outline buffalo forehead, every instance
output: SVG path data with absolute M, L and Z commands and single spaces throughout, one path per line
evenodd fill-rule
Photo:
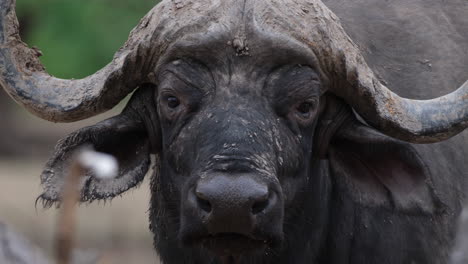
M 307 47 L 289 36 L 276 32 L 270 32 L 260 31 L 251 33 L 247 38 L 245 44 L 248 53 L 240 54 L 237 52 L 233 43 L 236 37 L 228 31 L 207 32 L 188 34 L 175 41 L 169 48 L 161 59 L 156 71 L 164 65 L 172 61 L 183 58 L 189 58 L 200 62 L 212 69 L 217 69 L 223 71 L 230 71 L 229 67 L 236 65 L 241 65 L 258 70 L 267 70 L 279 65 L 290 64 L 297 64 L 306 65 L 318 69 L 317 59 L 312 51 Z
M 215 32 L 213 38 L 207 38 L 206 34 L 200 33 L 191 34 L 174 43 L 155 71 L 160 74 L 169 66 L 172 71 L 187 78 L 196 78 L 192 82 L 202 83 L 204 87 L 197 87 L 208 92 L 216 90 L 218 95 L 220 91 L 228 92 L 226 98 L 230 97 L 232 92 L 237 91 L 236 94 L 245 95 L 253 92 L 258 96 L 262 96 L 267 78 L 275 71 L 284 66 L 288 67 L 296 65 L 305 66 L 316 71 L 319 77 L 323 77 L 312 52 L 295 41 L 285 36 L 277 34 L 256 34 L 252 36 L 248 55 L 239 56 L 232 46 L 231 36 L 226 32 Z M 199 72 L 195 75 L 191 72 Z
M 315 53 L 311 50 L 312 36 L 304 32 L 306 24 L 310 24 L 310 18 L 303 15 L 310 15 L 306 8 L 310 8 L 315 1 L 218 1 L 178 1 L 179 8 L 173 8 L 160 29 L 154 32 L 153 41 L 157 38 L 166 42 L 166 46 L 155 67 L 159 67 L 175 57 L 189 56 L 212 63 L 225 62 L 225 59 L 234 56 L 242 58 L 246 61 L 254 61 L 261 64 L 265 61 L 280 63 L 297 60 L 297 63 L 310 65 L 318 68 Z

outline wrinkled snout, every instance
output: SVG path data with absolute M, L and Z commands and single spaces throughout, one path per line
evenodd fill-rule
M 213 174 L 199 179 L 194 188 L 189 191 L 187 198 L 182 209 L 182 226 L 184 230 L 184 223 L 198 224 L 198 234 L 191 234 L 193 241 L 221 255 L 235 255 L 244 252 L 263 248 L 270 243 L 274 243 L 281 239 L 282 233 L 282 226 L 283 210 L 280 196 L 274 186 L 270 186 L 264 181 L 260 179 L 259 175 L 246 173 L 232 174 L 221 172 L 214 172 Z M 189 233 L 194 231 L 193 227 L 185 227 L 185 231 Z

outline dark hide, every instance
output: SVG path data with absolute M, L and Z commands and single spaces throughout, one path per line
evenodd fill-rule
M 330 170 L 333 177 L 334 190 L 330 226 L 329 246 L 332 254 L 328 256 L 326 263 L 446 263 L 452 239 L 453 230 L 448 223 L 454 224 L 455 218 L 452 210 L 442 203 L 434 190 L 434 185 L 431 181 L 431 174 L 426 164 L 412 146 L 406 143 L 392 139 L 376 131 L 357 121 L 353 120 L 339 131 L 331 143 L 329 154 Z M 346 218 L 346 221 L 339 220 Z
M 323 2 L 339 17 L 345 30 L 359 47 L 367 62 L 385 84 L 395 92 L 406 97 L 418 99 L 427 99 L 451 92 L 456 87 L 465 81 L 468 70 L 468 54 L 465 49 L 468 45 L 468 2 L 461 0 L 449 1 L 429 0 L 415 1 L 393 0 L 389 1 L 371 0 L 346 1 L 342 0 L 324 0 Z M 446 239 L 452 230 L 447 229 L 449 225 L 453 225 L 455 216 L 459 214 L 460 207 L 466 192 L 466 181 L 468 177 L 468 132 L 466 131 L 446 141 L 428 145 L 412 145 L 427 167 L 435 192 L 446 207 L 446 215 L 454 214 L 453 218 L 448 216 L 445 220 L 436 217 L 440 222 L 435 230 L 441 234 L 445 232 L 444 238 L 433 238 L 445 246 L 436 249 L 444 249 L 444 254 L 448 254 L 449 246 L 452 242 Z M 423 223 L 418 229 L 419 243 L 430 241 L 426 236 L 428 231 Z M 448 263 L 448 260 L 439 260 L 435 259 L 426 263 Z M 421 221 L 412 219 L 415 223 Z M 403 234 L 395 230 L 398 235 Z

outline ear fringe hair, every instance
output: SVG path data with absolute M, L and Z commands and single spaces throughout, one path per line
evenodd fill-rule
M 41 205 L 43 209 L 49 209 L 53 207 L 58 210 L 61 206 L 61 200 L 57 198 L 48 198 L 46 197 L 46 193 L 43 193 L 37 197 L 35 201 L 35 209 L 37 210 L 39 204 Z M 110 203 L 117 197 L 122 198 L 124 194 L 120 194 L 113 197 L 83 196 L 82 194 L 79 205 L 88 205 L 95 201 L 98 201 L 98 204 L 102 202 L 105 206 L 109 203 Z M 138 188 L 142 185 L 142 181 L 133 186 L 135 187 L 133 188 Z
M 46 198 L 45 193 L 42 194 L 36 198 L 35 203 L 35 209 L 37 210 L 38 205 L 39 203 L 41 204 L 43 209 L 49 209 L 53 207 L 57 208 L 56 209 L 60 208 L 61 201 L 57 199 L 50 199 Z

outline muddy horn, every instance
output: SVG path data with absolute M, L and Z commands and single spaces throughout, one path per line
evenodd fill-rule
M 18 22 L 15 12 L 16 0 L 0 0 L 0 85 L 20 104 L 33 114 L 41 118 L 55 122 L 70 122 L 90 117 L 110 109 L 135 88 L 143 78 L 141 69 L 144 65 L 143 58 L 148 49 L 142 48 L 142 43 L 146 36 L 151 38 L 154 28 L 147 26 L 151 22 L 156 22 L 152 25 L 157 25 L 159 21 L 147 21 L 155 19 L 153 13 L 159 10 L 153 9 L 132 32 L 127 43 L 115 54 L 113 61 L 96 73 L 83 79 L 75 80 L 66 80 L 53 77 L 48 74 L 38 59 L 40 52 L 36 49 L 32 49 L 20 40 Z
M 429 143 L 438 142 L 449 138 L 459 133 L 468 127 L 468 81 L 461 85 L 458 89 L 451 93 L 431 100 L 414 100 L 401 97 L 391 91 L 376 78 L 365 62 L 361 62 L 347 67 L 346 90 L 342 91 L 344 99 L 370 124 L 384 133 L 396 138 L 413 143 Z M 352 92 L 359 94 L 359 96 L 353 96 Z
M 401 97 L 394 93 L 379 81 L 365 61 L 359 49 L 344 31 L 337 17 L 319 1 L 314 1 L 317 10 L 322 14 L 321 19 L 315 20 L 311 28 L 315 28 L 313 33 L 309 34 L 317 45 L 310 46 L 320 57 L 331 82 L 329 86 L 332 92 L 342 98 L 349 104 L 372 126 L 390 136 L 413 143 L 430 143 L 445 140 L 459 133 L 468 127 L 468 81 L 461 85 L 456 91 L 441 97 L 429 100 L 414 100 Z

